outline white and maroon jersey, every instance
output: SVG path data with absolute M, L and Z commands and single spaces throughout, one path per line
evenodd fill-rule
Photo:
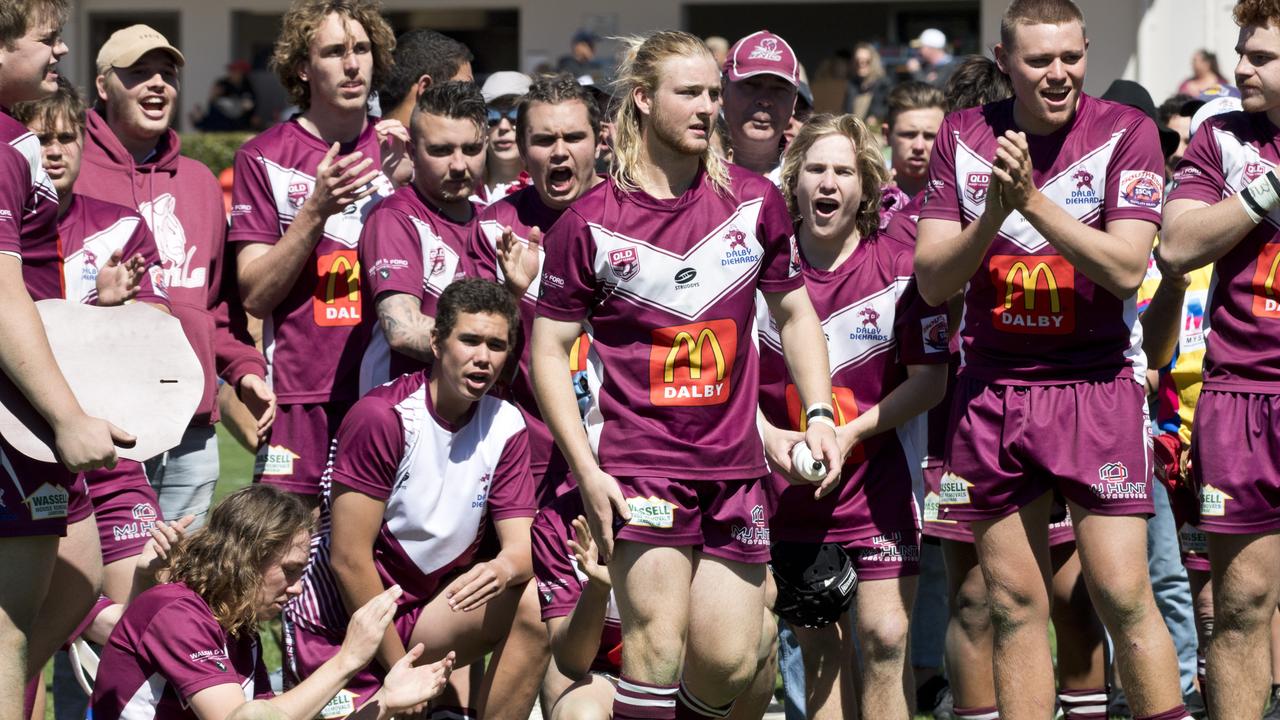
M 851 256 L 831 271 L 812 267 L 800 252 L 801 265 L 806 287 L 827 339 L 836 425 L 845 425 L 877 404 L 907 378 L 907 365 L 947 363 L 948 355 L 946 307 L 929 307 L 919 294 L 913 274 L 913 245 L 879 233 L 863 238 Z M 825 523 L 839 527 L 846 512 L 864 519 L 869 514 L 854 507 L 864 504 L 862 484 L 849 481 L 861 464 L 872 460 L 891 446 L 898 446 L 914 471 L 923 455 L 916 428 L 908 424 L 893 432 L 879 433 L 853 448 L 844 463 L 835 518 L 812 502 L 812 488 L 792 485 L 785 477 L 774 474 L 771 485 L 775 512 L 789 523 Z M 761 363 L 760 411 L 771 424 L 785 429 L 803 430 L 804 406 L 786 365 L 778 330 L 764 302 L 758 307 Z M 820 512 L 827 517 L 805 517 Z
M 719 192 L 702 170 L 688 191 L 676 199 L 660 200 L 640 191 L 624 192 L 609 179 L 580 197 L 550 230 L 537 315 L 568 322 L 583 322 L 592 338 L 587 371 L 593 404 L 586 413 L 587 432 L 603 470 L 619 476 L 662 475 L 681 480 L 726 480 L 762 477 L 767 470 L 754 420 L 758 399 L 759 365 L 754 326 L 756 290 L 787 293 L 804 285 L 793 257 L 792 222 L 780 192 L 765 178 L 730 164 L 731 190 Z
M 543 621 L 568 616 L 576 607 L 588 578 L 580 569 L 568 542 L 573 537 L 572 520 L 585 513 L 579 490 L 573 488 L 540 510 L 534 520 L 531 532 L 533 567 Z M 621 650 L 622 636 L 621 623 L 615 599 L 611 591 L 598 650 L 589 670 L 617 676 L 621 673 Z
M 218 623 L 206 602 L 183 583 L 160 584 L 142 593 L 128 605 L 103 650 L 91 702 L 94 717 L 124 720 L 193 720 L 198 716 L 190 706 L 191 697 L 205 689 L 227 683 L 241 686 L 246 700 L 272 696 L 266 668 L 262 661 L 256 630 L 230 637 Z
M 377 202 L 392 193 L 390 181 L 380 173 L 373 182 L 376 192 L 327 219 L 321 238 L 283 301 L 263 320 L 263 348 L 273 389 L 282 404 L 352 401 L 357 398 L 359 361 L 367 344 L 368 330 L 362 321 L 362 298 L 357 248 L 364 222 Z M 230 242 L 275 244 L 284 234 L 313 190 L 317 168 L 330 147 L 293 119 L 269 129 L 244 144 L 235 154 Z M 381 154 L 372 117 L 356 142 L 341 147 L 339 158 L 358 150 L 377 164 Z
M 435 593 L 444 577 L 471 562 L 482 537 L 486 515 L 495 521 L 534 516 L 533 485 L 529 471 L 527 435 L 521 412 L 509 403 L 489 395 L 476 402 L 469 416 L 456 426 L 435 415 L 425 371 L 405 375 L 370 392 L 353 406 L 337 433 L 334 461 L 326 474 L 326 496 L 321 509 L 322 537 L 314 549 L 305 577 L 303 594 L 288 606 L 289 617 L 317 629 L 341 630 L 349 619 L 329 562 L 332 485 L 339 485 L 386 503 L 382 525 L 373 548 L 377 569 L 386 587 L 397 583 L 405 590 L 399 601 L 402 606 L 426 603 Z
M 1214 264 L 1208 304 L 1203 320 L 1207 348 L 1204 363 L 1204 389 L 1241 392 L 1280 393 L 1280 311 L 1280 212 L 1273 211 Z M 1235 112 L 1211 118 L 1200 128 L 1174 174 L 1174 187 L 1168 199 L 1190 199 L 1212 204 L 1234 194 L 1280 163 L 1280 152 L 1275 145 L 1280 132 L 1263 114 Z
M 129 208 L 74 193 L 70 206 L 57 222 L 57 236 L 48 241 L 56 245 L 56 253 L 52 256 L 23 264 L 23 278 L 33 299 L 61 298 L 88 304 L 97 304 L 97 276 L 115 251 L 121 250 L 123 263 L 135 254 L 141 254 L 148 269 L 140 281 L 135 301 L 169 305 L 158 249 L 148 225 L 138 213 Z
M 421 313 L 434 318 L 439 297 L 448 284 L 470 272 L 466 257 L 473 220 L 462 223 L 452 220 L 422 196 L 412 183 L 399 189 L 370 212 L 362 233 L 358 253 L 365 284 L 364 299 L 372 327 L 370 340 L 360 366 L 360 394 L 365 394 L 371 389 L 403 374 L 423 369 L 424 363 L 391 350 L 376 317 L 376 302 L 382 294 L 403 293 L 419 299 Z
M 1014 384 L 1044 384 L 1140 376 L 1145 368 L 1135 297 L 1118 298 L 1079 272 L 1017 211 L 1008 216 L 965 290 L 965 306 L 961 326 L 962 374 L 987 382 Z M 1154 123 L 1139 110 L 1081 94 L 1074 119 L 1067 127 L 1047 136 L 1027 135 L 1036 187 L 1070 216 L 1089 227 L 1105 230 L 1110 222 L 1126 219 L 1144 220 L 1159 227 L 1163 190 L 1163 156 Z M 984 213 L 998 138 L 1007 130 L 1018 131 L 1013 119 L 1014 99 L 949 114 L 940 129 L 930 164 L 927 196 L 919 218 L 951 220 L 967 227 Z
M 56 244 L 52 241 L 56 234 L 56 219 L 58 207 L 57 193 L 42 166 L 40 141 L 24 125 L 13 118 L 4 108 L 0 108 L 0 252 L 20 258 L 25 264 L 55 262 L 57 253 Z

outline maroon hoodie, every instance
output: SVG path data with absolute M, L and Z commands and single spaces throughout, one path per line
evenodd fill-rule
M 242 316 L 235 293 L 224 293 L 223 269 L 227 265 L 224 253 L 227 224 L 221 188 L 208 167 L 180 154 L 180 138 L 171 130 L 161 139 L 154 153 L 143 165 L 136 164 L 98 110 L 89 110 L 81 171 L 75 187 L 77 193 L 137 209 L 151 227 L 159 253 L 174 316 L 178 318 L 204 369 L 206 381 L 205 392 L 191 424 L 210 425 L 217 421 L 216 376 L 234 385 L 246 374 L 266 375 L 265 359 L 254 347 L 242 323 L 230 324 L 230 315 Z M 236 302 L 236 308 L 228 307 L 228 297 Z

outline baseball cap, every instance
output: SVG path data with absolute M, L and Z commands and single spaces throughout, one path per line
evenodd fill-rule
M 926 28 L 918 38 L 911 41 L 910 46 L 913 48 L 928 47 L 938 49 L 945 49 L 947 40 L 945 34 L 941 31 L 935 28 Z
M 725 61 L 723 70 L 731 82 L 762 74 L 771 74 L 782 78 L 795 86 L 799 86 L 799 63 L 790 45 L 779 36 L 764 29 L 743 37 L 733 45 Z
M 1218 97 L 1203 103 L 1192 114 L 1187 137 L 1193 137 L 1202 124 L 1211 117 L 1221 114 L 1243 110 L 1242 104 L 1239 98 L 1227 95 Z
M 1100 97 L 1104 100 L 1123 104 L 1140 110 L 1156 123 L 1164 156 L 1167 158 L 1177 150 L 1180 142 L 1180 136 L 1176 131 L 1159 122 L 1155 105 L 1148 91 L 1140 84 L 1131 80 L 1118 79 L 1114 81 Z
M 481 89 L 481 93 L 486 103 L 492 102 L 498 98 L 513 95 L 523 95 L 527 93 L 533 80 L 527 75 L 514 71 L 499 71 L 491 74 L 485 81 Z
M 1241 98 L 1240 91 L 1233 86 L 1222 84 L 1216 84 L 1207 87 L 1195 98 L 1186 102 L 1181 106 L 1179 114 L 1185 116 L 1194 116 L 1205 104 L 1218 98 Z
M 104 74 L 113 68 L 126 68 L 132 66 L 146 53 L 157 49 L 167 51 L 181 68 L 185 63 L 185 59 L 181 52 L 170 44 L 163 34 L 144 24 L 137 24 L 115 31 L 99 50 L 96 63 L 98 74 Z
M 797 97 L 811 110 L 814 106 L 814 98 L 811 88 L 808 83 L 801 81 L 800 82 L 797 89 Z

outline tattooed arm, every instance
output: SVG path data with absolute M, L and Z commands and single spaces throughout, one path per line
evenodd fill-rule
M 435 322 L 433 317 L 421 312 L 421 299 L 406 293 L 389 292 L 378 296 L 376 305 L 378 318 L 381 329 L 391 349 L 395 351 L 426 363 L 432 362 L 431 335 Z

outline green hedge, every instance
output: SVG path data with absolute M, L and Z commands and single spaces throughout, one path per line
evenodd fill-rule
M 182 153 L 206 164 L 216 176 L 223 170 L 232 165 L 235 151 L 254 134 L 249 133 L 235 132 L 220 132 L 216 133 L 193 132 L 181 134 Z

